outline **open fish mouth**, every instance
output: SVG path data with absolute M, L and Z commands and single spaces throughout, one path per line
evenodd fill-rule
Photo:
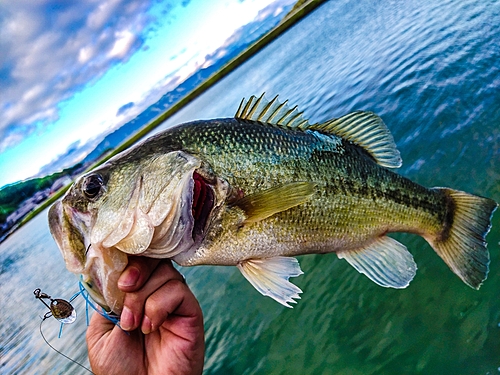
M 172 199 L 184 201 L 175 210 L 177 219 L 169 223 L 169 227 L 163 228 L 159 227 L 158 230 L 166 229 L 174 238 L 169 244 L 176 244 L 171 248 L 154 247 L 159 243 L 152 243 L 142 255 L 161 258 L 191 247 L 194 243 L 198 243 L 203 240 L 215 203 L 214 187 L 197 172 L 193 171 L 190 177 L 186 176 L 185 183 L 178 186 L 185 192 Z M 117 281 L 121 273 L 126 266 L 128 255 L 115 248 L 102 247 L 98 246 L 90 246 L 87 252 L 87 261 L 85 273 L 81 278 L 82 284 L 94 301 L 98 303 L 105 311 L 119 313 L 122 309 L 124 294 L 117 288 Z M 191 210 L 186 209 L 191 203 Z M 166 235 L 160 239 L 170 236 Z
M 226 198 L 230 188 L 226 181 L 215 176 L 210 168 L 205 166 L 195 156 L 179 151 L 156 157 L 138 168 L 127 179 L 118 173 L 113 173 L 105 166 L 81 177 L 62 200 L 53 205 L 49 213 L 49 221 L 51 232 L 61 251 L 68 270 L 82 276 L 81 282 L 92 298 L 107 311 L 121 312 L 124 296 L 117 286 L 117 280 L 128 264 L 128 255 L 177 260 L 194 252 L 204 239 L 211 225 L 212 218 Z M 159 171 L 166 171 L 161 181 L 147 177 Z M 110 191 L 117 191 L 116 195 L 110 197 Z
M 208 219 L 214 207 L 215 197 L 212 186 L 198 173 L 194 172 L 193 177 L 192 213 L 194 221 L 192 236 L 195 242 L 203 237 L 207 224 Z
M 172 242 L 180 241 L 174 246 L 178 249 L 164 249 L 156 248 L 154 243 L 142 254 L 153 257 L 164 257 L 161 255 L 171 251 L 175 254 L 180 250 L 202 241 L 206 232 L 211 214 L 215 205 L 215 194 L 213 186 L 197 172 L 193 171 L 191 176 L 186 178 L 184 188 L 183 198 L 177 197 L 185 202 L 179 206 L 178 221 L 170 223 L 174 232 L 176 232 L 177 240 Z M 117 249 L 90 245 L 87 252 L 86 269 L 80 279 L 82 284 L 94 301 L 100 305 L 107 312 L 121 313 L 124 295 L 117 287 L 117 281 L 121 273 L 126 266 L 128 255 Z M 191 210 L 181 209 L 184 204 L 191 205 Z M 184 230 L 177 231 L 183 222 L 192 224 L 183 225 Z M 191 213 L 192 217 L 182 217 L 185 215 Z M 185 230 L 191 231 L 186 234 Z

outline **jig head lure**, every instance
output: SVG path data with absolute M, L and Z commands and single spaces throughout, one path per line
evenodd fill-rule
M 76 319 L 77 315 L 76 311 L 70 302 L 77 296 L 74 296 L 69 302 L 63 299 L 54 299 L 46 293 L 42 292 L 40 288 L 34 289 L 35 298 L 41 301 L 50 311 L 44 315 L 43 320 L 44 320 L 52 316 L 60 322 L 64 324 L 69 324 L 73 323 Z M 50 300 L 50 305 L 45 302 L 45 300 Z
M 61 337 L 62 329 L 64 324 L 70 324 L 76 321 L 77 314 L 75 309 L 71 303 L 81 292 L 76 294 L 68 301 L 61 299 L 54 299 L 46 293 L 42 292 L 40 288 L 36 288 L 33 293 L 36 299 L 40 300 L 49 310 L 43 317 L 40 323 L 40 334 L 47 345 L 59 354 L 93 374 L 91 370 L 80 363 L 69 357 L 52 346 L 45 337 L 42 330 L 42 325 L 45 320 L 51 317 L 53 317 L 61 323 L 61 329 L 60 327 L 59 337 Z M 50 305 L 45 301 L 50 299 Z

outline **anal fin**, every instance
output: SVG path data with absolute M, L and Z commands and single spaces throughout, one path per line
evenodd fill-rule
M 300 299 L 299 293 L 303 293 L 300 288 L 288 281 L 289 277 L 297 277 L 303 273 L 297 260 L 292 257 L 275 257 L 263 259 L 251 259 L 241 262 L 237 266 L 243 275 L 259 292 L 265 296 L 269 296 L 281 304 L 289 308 L 294 307 L 288 304 L 297 302 L 293 299 Z
M 401 289 L 407 287 L 415 275 L 417 267 L 411 254 L 407 251 L 406 247 L 397 241 L 387 236 L 383 236 L 378 239 L 367 247 L 357 250 L 342 251 L 337 253 L 338 257 L 347 261 L 359 272 L 364 274 L 374 282 L 380 286 Z

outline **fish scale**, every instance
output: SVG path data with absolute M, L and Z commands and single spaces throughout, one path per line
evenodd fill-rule
M 311 201 L 278 214 L 272 219 L 255 224 L 256 228 L 241 228 L 239 238 L 252 237 L 252 241 L 232 241 L 234 235 L 231 229 L 221 233 L 216 243 L 202 244 L 203 256 L 195 257 L 183 265 L 206 264 L 236 264 L 247 258 L 279 255 L 281 247 L 274 252 L 269 244 L 287 244 L 287 255 L 334 251 L 362 241 L 375 232 L 382 233 L 390 228 L 394 231 L 416 231 L 415 222 L 425 221 L 434 225 L 426 230 L 438 231 L 441 227 L 445 197 L 423 188 L 376 164 L 363 150 L 349 142 L 343 142 L 340 150 L 339 143 L 325 144 L 311 134 L 261 124 L 254 122 L 230 119 L 207 122 L 196 122 L 185 125 L 186 131 L 177 128 L 175 135 L 164 135 L 164 137 L 178 137 L 183 144 L 183 151 L 199 155 L 210 164 L 216 174 L 228 180 L 231 186 L 240 187 L 248 194 L 280 184 L 298 181 L 314 181 L 321 194 Z M 425 191 L 428 202 L 433 206 L 428 211 L 433 214 L 424 216 L 413 197 Z M 230 222 L 242 220 L 245 213 L 241 212 L 238 219 L 228 216 L 226 225 L 223 218 L 223 227 L 231 228 Z M 265 240 L 256 240 L 255 232 L 261 233 Z M 260 146 L 262 151 L 258 153 L 248 153 Z M 376 185 L 366 180 L 365 176 L 373 176 L 372 180 Z M 236 248 L 223 252 L 231 243 Z M 387 187 L 391 188 L 390 192 L 384 191 Z M 272 142 L 274 136 L 278 142 Z M 379 202 L 375 206 L 373 200 Z M 279 141 L 280 149 L 276 148 Z
M 321 150 L 327 147 L 310 134 L 291 132 L 281 128 L 267 126 L 257 123 L 243 122 L 233 119 L 214 120 L 209 125 L 205 122 L 194 122 L 180 128 L 172 135 L 167 133 L 155 140 L 158 148 L 162 148 L 164 138 L 178 139 L 184 151 L 203 156 L 215 170 L 216 174 L 219 168 L 223 173 L 228 171 L 252 190 L 252 171 L 265 177 L 265 187 L 271 187 L 276 181 L 275 171 L 283 175 L 285 171 L 291 175 L 297 175 L 296 165 L 298 161 L 308 162 L 311 154 L 315 148 Z M 267 167 L 279 165 L 282 170 L 274 171 Z M 301 174 L 309 174 L 305 163 Z M 168 146 L 163 148 L 161 152 L 169 152 Z M 329 151 L 335 151 L 335 147 L 331 147 Z M 249 165 L 252 169 L 248 170 Z
M 129 254 L 171 259 L 183 266 L 206 265 L 237 266 L 245 278 L 261 293 L 290 308 L 302 291 L 288 280 L 303 273 L 295 257 L 299 255 L 332 252 L 376 283 L 384 287 L 405 288 L 414 277 L 417 267 L 407 247 L 386 235 L 394 231 L 420 234 L 456 274 L 468 285 L 477 289 L 487 276 L 490 261 L 485 239 L 497 203 L 489 199 L 447 188 L 426 188 L 391 171 L 401 165 L 401 159 L 391 134 L 380 117 L 370 112 L 357 111 L 321 124 L 310 124 L 295 107 L 291 107 L 275 98 L 270 101 L 252 96 L 241 103 L 234 118 L 195 121 L 173 127 L 146 140 L 79 178 L 61 201 L 56 203 L 49 212 L 50 229 L 64 256 L 68 269 L 82 274 L 82 282 L 92 297 L 106 309 L 119 313 L 123 305 L 123 296 L 115 285 Z

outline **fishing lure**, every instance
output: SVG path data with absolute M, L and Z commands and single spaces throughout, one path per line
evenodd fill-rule
M 108 313 L 99 307 L 96 307 L 90 300 L 88 293 L 79 281 L 79 291 L 71 297 L 69 301 L 58 298 L 53 299 L 51 296 L 46 293 L 42 292 L 40 288 L 35 289 L 33 293 L 36 299 L 40 300 L 49 310 L 42 318 L 39 329 L 43 339 L 48 346 L 59 354 L 88 371 L 89 373 L 94 374 L 90 369 L 61 352 L 50 344 L 43 334 L 42 325 L 44 321 L 51 317 L 53 317 L 61 323 L 59 334 L 59 338 L 61 337 L 64 324 L 71 324 L 75 322 L 77 317 L 76 310 L 71 303 L 74 299 L 80 295 L 86 300 L 86 311 L 87 327 L 89 324 L 89 315 L 88 310 L 89 306 L 101 315 L 112 322 L 119 327 L 119 317 L 113 314 Z
M 51 317 L 53 317 L 61 323 L 61 327 L 59 333 L 59 339 L 61 336 L 64 324 L 71 324 L 75 322 L 77 317 L 77 314 L 75 309 L 71 303 L 81 292 L 81 291 L 76 294 L 68 301 L 61 299 L 54 299 L 46 293 L 42 292 L 40 288 L 36 288 L 33 293 L 36 299 L 40 300 L 49 310 L 43 317 L 40 323 L 39 330 L 43 339 L 48 346 L 59 354 L 93 374 L 94 374 L 90 369 L 61 352 L 50 344 L 43 334 L 42 325 L 45 320 Z M 50 299 L 50 305 L 45 301 Z M 88 310 L 87 312 L 87 323 L 88 321 Z
M 62 324 L 71 324 L 76 320 L 77 316 L 76 311 L 70 302 L 72 302 L 77 295 L 72 297 L 69 302 L 63 299 L 52 299 L 52 297 L 47 294 L 42 292 L 40 288 L 34 289 L 35 298 L 41 301 L 50 311 L 43 316 L 43 321 L 52 316 Z M 50 305 L 45 302 L 45 299 L 50 299 Z

